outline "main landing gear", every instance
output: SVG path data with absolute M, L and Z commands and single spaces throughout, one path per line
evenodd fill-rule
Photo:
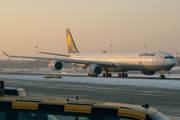
M 123 72 L 122 73 L 118 73 L 118 77 L 125 78 L 129 77 L 128 76 L 128 74 Z
M 123 72 L 122 73 L 118 73 L 118 77 L 125 78 L 129 77 L 128 76 L 128 74 Z M 102 77 L 111 77 L 112 76 L 111 73 L 105 72 L 107 73 L 102 73 Z
M 96 75 L 88 74 L 88 77 L 97 77 L 99 75 Z
M 105 72 L 107 73 L 102 73 L 102 77 L 111 77 L 111 73 Z

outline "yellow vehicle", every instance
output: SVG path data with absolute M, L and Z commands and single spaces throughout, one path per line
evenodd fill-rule
M 134 105 L 125 103 L 105 102 L 97 101 L 79 100 L 78 97 L 74 100 L 64 99 L 59 100 L 55 100 L 50 98 L 35 97 L 31 97 L 11 96 L 3 95 L 3 93 L 1 90 L 0 103 L 0 120 L 169 120 L 168 118 L 157 110 L 149 107 L 149 105 Z

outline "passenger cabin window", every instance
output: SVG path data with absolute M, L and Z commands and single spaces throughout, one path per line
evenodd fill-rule
M 164 59 L 174 59 L 174 57 L 172 56 L 165 56 Z
M 89 118 L 87 117 L 80 116 L 66 115 L 61 115 L 51 114 L 37 113 L 23 113 L 23 112 L 19 114 L 18 120 L 89 120 Z

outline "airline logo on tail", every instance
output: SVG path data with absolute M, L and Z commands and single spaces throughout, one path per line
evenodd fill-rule
M 67 44 L 70 45 L 71 41 L 71 39 L 70 35 L 68 35 L 67 40 Z
M 78 49 L 77 49 L 71 34 L 69 29 L 66 29 L 67 45 L 68 47 L 68 52 L 71 53 L 79 53 Z

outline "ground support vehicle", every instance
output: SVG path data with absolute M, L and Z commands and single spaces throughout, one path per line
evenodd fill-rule
M 103 102 L 98 101 L 76 100 L 55 100 L 48 98 L 27 97 L 7 96 L 1 96 L 0 99 L 0 120 L 54 120 L 169 120 L 164 115 L 157 110 L 151 108 L 147 105 L 140 106 L 138 105 L 127 104 L 123 103 Z
M 27 95 L 24 89 L 22 88 L 9 87 L 5 87 L 5 92 L 4 90 L 5 95 L 18 96 L 27 96 Z
M 1 89 L 0 90 L 0 120 L 169 120 L 167 117 L 157 110 L 152 108 L 147 104 L 143 105 L 136 105 L 125 103 L 107 102 L 97 101 L 79 100 L 77 96 L 77 98 L 73 100 L 65 99 L 60 99 L 56 100 L 51 98 L 36 97 L 12 96 L 6 95 L 3 93 L 5 88 L 4 85 L 0 84 Z

